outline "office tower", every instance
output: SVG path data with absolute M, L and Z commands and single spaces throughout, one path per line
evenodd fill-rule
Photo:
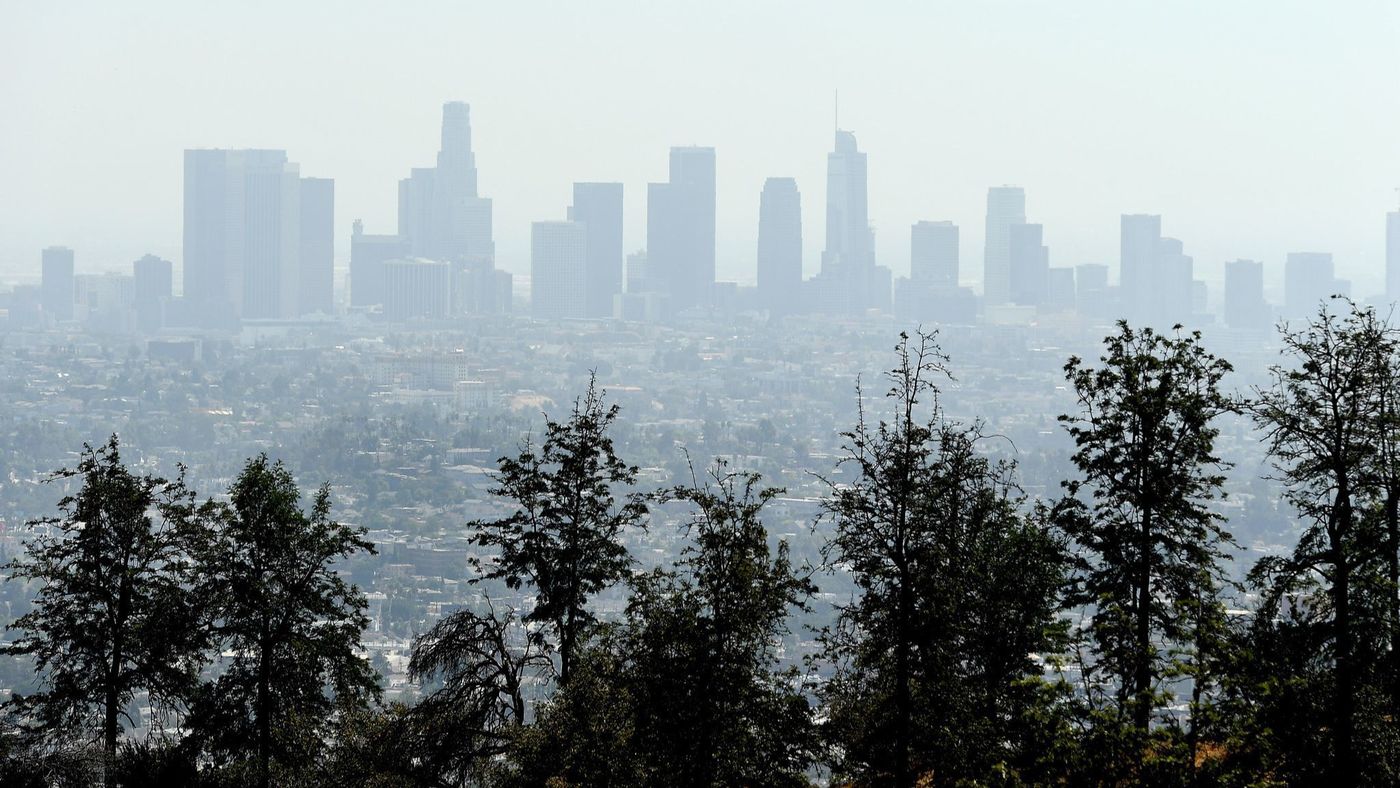
M 648 216 L 647 247 L 649 270 L 656 287 L 669 296 L 672 310 L 680 311 L 693 306 L 708 304 L 715 278 L 715 150 L 710 147 L 675 147 L 670 150 L 669 182 L 648 184 Z
M 1108 290 L 1108 265 L 1090 263 L 1077 266 L 1075 275 L 1076 285 L 1076 295 L 1079 299 Z
M 1023 306 L 1044 306 L 1047 300 L 1049 271 L 1048 248 L 1043 245 L 1043 227 L 1039 224 L 1012 224 L 1008 231 L 1008 259 L 1010 275 L 1008 297 L 1011 303 Z
M 1270 320 L 1269 308 L 1264 299 L 1263 263 L 1242 259 L 1225 263 L 1223 318 L 1225 325 L 1232 329 L 1249 330 L 1263 330 L 1269 328 Z
M 384 289 L 384 316 L 387 321 L 398 322 L 417 319 L 442 320 L 450 317 L 452 274 L 450 263 L 418 258 L 386 261 L 383 265 Z
M 355 307 L 366 307 L 383 304 L 385 296 L 383 267 L 386 261 L 410 257 L 411 245 L 407 239 L 399 235 L 367 234 L 363 232 L 363 222 L 357 219 L 353 225 L 350 264 L 350 306 Z
M 646 250 L 640 250 L 627 255 L 626 260 L 626 292 L 630 294 L 638 294 L 655 291 L 648 274 L 647 255 Z
M 133 263 L 134 305 L 137 315 L 137 325 L 144 331 L 157 331 L 165 325 L 165 308 L 173 297 L 173 264 L 154 255 L 147 254 Z
M 195 312 L 211 322 L 222 322 L 225 317 L 261 319 L 296 317 L 300 282 L 301 180 L 297 164 L 289 163 L 283 150 L 186 150 L 184 162 L 184 237 L 183 241 L 184 295 Z
M 42 311 L 50 319 L 56 321 L 68 321 L 74 318 L 75 291 L 74 252 L 69 247 L 46 247 L 41 254 L 41 273 L 40 302 Z
M 1139 271 L 1140 298 L 1146 299 L 1139 320 L 1159 330 L 1166 331 L 1176 324 L 1189 324 L 1194 313 L 1193 298 L 1193 259 L 1184 253 L 1182 241 L 1172 238 L 1159 238 L 1155 256 L 1148 258 L 1150 262 L 1146 270 Z
M 297 315 L 321 314 L 331 315 L 334 311 L 334 180 L 322 178 L 302 178 L 300 185 L 300 239 L 299 282 L 297 290 Z
M 1400 301 L 1400 210 L 1387 213 L 1386 228 L 1386 298 L 1390 302 Z
M 544 221 L 532 223 L 531 244 L 531 304 L 533 317 L 544 319 L 583 318 L 587 314 L 586 279 L 588 243 L 588 227 L 582 223 L 570 221 Z
M 612 315 L 615 296 L 623 291 L 623 183 L 575 183 L 573 187 L 573 203 L 568 212 L 569 220 L 586 225 L 586 264 L 584 278 L 585 303 L 584 315 L 588 317 L 608 317 Z
M 822 259 L 822 269 L 825 273 L 833 266 L 862 270 L 874 265 L 873 242 L 868 215 L 867 172 L 867 154 L 858 150 L 855 135 L 849 131 L 836 130 L 834 150 L 828 154 L 826 220 L 826 246 Z
M 409 177 L 399 181 L 399 235 L 409 240 L 411 253 L 417 256 L 446 261 L 494 261 L 491 200 L 478 195 L 477 173 L 471 139 L 469 106 L 461 101 L 444 103 L 440 147 L 435 168 L 413 168 Z
M 795 179 L 771 177 L 765 181 L 760 197 L 757 255 L 757 282 L 760 304 L 774 314 L 790 314 L 799 310 L 802 273 L 802 236 L 800 196 Z
M 959 228 L 950 221 L 920 221 L 911 226 L 911 254 L 910 279 L 917 282 L 927 282 L 937 286 L 956 287 L 958 283 L 959 267 Z
M 870 309 L 888 309 L 891 304 L 891 274 L 888 268 L 875 265 L 874 238 L 868 215 L 867 156 L 858 149 L 854 133 L 837 129 L 835 133 L 834 148 L 827 158 L 826 241 L 820 274 L 807 284 L 806 292 L 814 310 L 823 313 L 861 313 Z
M 1146 319 L 1152 311 L 1155 300 L 1152 283 L 1158 253 L 1161 246 L 1161 215 L 1125 214 L 1120 217 L 1120 260 L 1119 287 L 1121 299 L 1121 317 L 1134 321 Z
M 1193 321 L 1211 321 L 1211 316 L 1209 312 L 1209 285 L 1204 280 L 1196 279 L 1191 282 L 1191 304 Z
M 101 274 L 75 276 L 75 317 L 82 321 L 90 331 L 129 333 L 135 328 L 135 293 L 134 276 L 113 272 Z
M 1055 312 L 1069 312 L 1074 310 L 1076 306 L 1076 290 L 1075 269 L 1070 267 L 1056 267 L 1048 269 L 1046 297 L 1043 307 L 1048 311 Z
M 1305 252 L 1287 254 L 1285 265 L 1285 317 L 1289 319 L 1304 319 L 1317 314 L 1321 305 L 1333 295 L 1343 292 L 1336 278 L 1333 260 L 1331 253 Z
M 1025 224 L 1025 194 L 1021 187 L 1009 186 L 989 187 L 987 199 L 986 225 L 984 252 L 984 302 L 990 306 L 1005 303 L 1011 298 L 1011 278 L 1010 241 L 1011 227 Z

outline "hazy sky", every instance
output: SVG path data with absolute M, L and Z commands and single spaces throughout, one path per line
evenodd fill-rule
M 910 224 L 919 219 L 951 219 L 962 227 L 962 278 L 979 282 L 986 187 L 1010 182 L 1027 188 L 1029 220 L 1043 223 L 1053 265 L 1117 262 L 1119 213 L 1161 212 L 1165 233 L 1182 239 L 1201 276 L 1216 277 L 1221 261 L 1242 257 L 1265 260 L 1273 283 L 1288 250 L 1331 250 L 1363 295 L 1379 288 L 1385 211 L 1395 209 L 1400 181 L 1400 5 L 1393 2 L 1034 0 L 953 3 L 703 2 L 91 2 L 0 0 L 0 271 L 32 273 L 45 244 L 74 246 L 80 271 L 124 267 L 147 250 L 180 261 L 182 150 L 189 147 L 284 147 L 306 175 L 336 179 L 338 266 L 346 262 L 351 221 L 362 217 L 369 232 L 394 232 L 398 178 L 433 162 L 443 101 L 470 101 L 481 191 L 494 199 L 498 264 L 528 272 L 530 221 L 563 217 L 575 179 L 625 182 L 628 249 L 645 244 L 645 183 L 665 179 L 668 146 L 695 143 L 717 147 L 719 277 L 752 281 L 759 191 L 766 175 L 796 176 L 803 197 L 806 267 L 816 269 L 824 237 L 825 155 L 832 145 L 832 93 L 840 90 L 840 119 L 869 154 L 870 209 L 879 261 L 907 274 Z

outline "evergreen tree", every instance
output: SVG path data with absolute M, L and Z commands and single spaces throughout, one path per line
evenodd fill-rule
M 1360 785 L 1363 774 L 1383 783 L 1374 753 L 1379 741 L 1363 741 L 1360 725 L 1393 712 L 1375 707 L 1384 683 L 1379 675 L 1395 588 L 1390 579 L 1391 469 L 1392 434 L 1389 372 L 1376 357 L 1394 345 L 1370 309 L 1351 308 L 1346 315 L 1325 306 L 1300 329 L 1283 331 L 1284 351 L 1291 365 L 1274 367 L 1272 384 L 1256 393 L 1248 408 L 1264 432 L 1289 500 L 1306 525 L 1291 555 L 1263 558 L 1250 575 L 1266 592 L 1259 612 L 1261 639 L 1277 632 L 1292 633 L 1297 644 L 1312 644 L 1292 663 L 1272 661 L 1277 674 L 1261 678 L 1269 683 L 1303 683 L 1328 695 L 1327 715 L 1307 721 L 1307 727 L 1326 726 L 1329 756 L 1314 764 L 1312 774 L 1327 774 L 1340 785 Z M 1297 732 L 1294 742 L 1313 737 L 1307 730 Z
M 815 587 L 792 566 L 785 541 L 771 552 L 760 512 L 782 490 L 762 487 L 758 474 L 731 471 L 719 460 L 705 482 L 673 487 L 664 498 L 692 504 L 695 511 L 685 527 L 689 538 L 674 571 L 657 571 L 637 578 L 619 644 L 625 677 L 637 709 L 633 744 L 644 766 L 648 785 L 764 785 L 805 784 L 804 773 L 815 751 L 808 701 L 801 695 L 796 669 L 778 670 L 776 645 L 788 632 L 789 612 L 802 609 Z
M 148 693 L 152 707 L 179 707 L 195 688 L 206 642 L 199 599 L 191 592 L 191 568 L 184 551 L 201 538 L 200 509 L 181 478 L 173 482 L 133 473 L 122 464 L 115 434 L 103 447 L 84 446 L 75 469 L 56 472 L 55 479 L 78 481 L 80 489 L 59 502 L 60 516 L 37 521 L 31 525 L 49 531 L 28 542 L 26 554 L 8 565 L 12 579 L 37 581 L 42 584 L 32 609 L 9 626 L 21 633 L 3 652 L 32 656 L 45 685 L 39 693 L 10 700 L 11 709 L 43 731 L 64 735 L 92 730 L 105 756 L 106 783 L 113 785 L 115 757 L 128 705 L 140 692 Z
M 524 617 L 526 622 L 545 624 L 553 633 L 560 656 L 559 683 L 567 684 L 576 651 L 597 619 L 587 605 L 591 597 L 625 579 L 633 562 L 620 538 L 628 529 L 644 527 L 647 510 L 643 497 L 632 492 L 617 500 L 615 487 L 634 485 L 638 471 L 617 457 L 609 431 L 618 415 L 617 405 L 607 406 L 592 377 L 586 394 L 574 403 L 570 420 L 563 423 L 547 420 L 545 439 L 538 449 L 527 441 L 516 458 L 501 458 L 493 494 L 513 501 L 518 509 L 508 517 L 497 521 L 472 523 L 474 542 L 497 553 L 481 567 L 484 576 L 474 579 L 499 579 L 515 590 L 528 583 L 536 592 L 534 608 Z
M 1207 681 L 1196 645 L 1207 615 L 1213 615 L 1223 552 L 1232 539 L 1209 504 L 1223 495 L 1223 463 L 1215 453 L 1216 417 L 1233 408 L 1218 386 L 1231 367 L 1203 349 L 1198 332 L 1165 336 L 1146 328 L 1137 331 L 1120 321 L 1117 334 L 1108 337 L 1097 369 L 1072 356 L 1063 368 L 1081 407 L 1078 413 L 1059 417 L 1076 443 L 1072 460 L 1080 475 L 1064 484 L 1070 497 L 1060 505 L 1061 522 L 1077 547 L 1077 581 L 1072 600 L 1092 609 L 1089 629 L 1095 659 L 1087 665 L 1086 684 L 1092 701 L 1100 678 L 1107 678 L 1114 693 L 1110 708 L 1099 708 L 1097 749 L 1104 749 L 1112 779 L 1150 779 L 1144 771 L 1153 714 L 1171 701 L 1161 682 L 1186 668 L 1198 682 Z
M 272 781 L 287 782 L 316 762 L 337 708 L 354 709 L 379 691 L 371 667 L 357 654 L 366 619 L 364 595 L 336 572 L 335 564 L 361 552 L 373 553 L 373 546 L 363 539 L 363 530 L 333 521 L 329 489 L 324 485 L 314 496 L 309 511 L 302 511 L 299 490 L 291 472 L 262 455 L 249 460 L 231 487 L 220 531 L 203 567 L 217 589 L 215 629 L 222 652 L 232 655 L 194 708 L 192 726 L 196 740 L 217 760 L 266 788 Z
M 866 782 L 907 786 L 922 778 L 942 784 L 989 778 L 992 770 L 1034 769 L 1032 709 L 1046 696 L 1034 685 L 1041 671 L 1030 655 L 1055 647 L 1057 628 L 1053 620 L 1063 568 L 1063 550 L 1041 518 L 1028 519 L 1021 513 L 1011 465 L 985 456 L 980 426 L 960 426 L 943 417 L 936 379 L 947 376 L 946 360 L 930 335 L 920 334 L 916 345 L 904 334 L 896 349 L 900 363 L 889 373 L 892 420 L 868 423 L 863 399 L 857 425 L 846 434 L 845 479 L 832 480 L 827 509 L 835 527 L 823 551 L 828 564 L 850 573 L 859 595 L 838 611 L 838 622 L 823 633 L 826 655 L 836 671 L 823 690 L 838 773 Z

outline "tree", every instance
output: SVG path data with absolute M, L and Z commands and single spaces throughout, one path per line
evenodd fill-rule
M 400 745 L 413 754 L 420 770 L 447 784 L 462 784 L 480 773 L 491 759 L 505 753 L 518 728 L 525 723 L 527 708 L 524 691 L 527 682 L 551 669 L 549 658 L 528 636 L 511 609 L 499 614 L 488 600 L 485 614 L 463 609 L 452 613 L 415 640 L 409 667 L 410 679 L 420 683 L 437 682 L 437 686 L 406 715 L 400 727 Z
M 826 658 L 836 669 L 824 688 L 828 733 L 838 754 L 837 772 L 867 781 L 907 786 L 922 778 L 942 783 L 988 779 L 993 768 L 1023 768 L 1032 757 L 1022 725 L 1042 694 L 1032 685 L 1040 672 L 1030 655 L 1053 647 L 1064 552 L 1043 519 L 1023 516 L 1010 462 L 994 462 L 980 450 L 984 439 L 980 425 L 961 426 L 944 418 L 936 378 L 948 376 L 945 359 L 931 335 L 920 334 L 916 345 L 904 334 L 896 348 L 898 364 L 888 375 L 893 418 L 869 424 L 862 396 L 857 426 L 845 434 L 844 480 L 827 480 L 832 490 L 825 506 L 834 528 L 822 552 L 829 566 L 849 574 L 859 595 L 838 610 L 838 622 L 823 633 Z
M 105 756 L 106 784 L 112 785 L 119 738 L 128 704 L 141 692 L 148 693 L 153 706 L 177 706 L 188 699 L 196 684 L 206 640 L 198 599 L 191 593 L 192 569 L 183 552 L 201 536 L 201 511 L 181 478 L 172 482 L 131 473 L 122 463 L 116 435 L 100 448 L 85 445 L 75 469 L 57 471 L 54 479 L 79 481 L 80 489 L 59 502 L 60 515 L 30 524 L 51 530 L 27 543 L 27 553 L 7 566 L 13 578 L 42 583 L 32 610 L 9 626 L 22 633 L 3 653 L 33 656 L 45 688 L 32 696 L 12 698 L 10 705 L 42 730 L 65 733 L 92 728 Z
M 732 471 L 720 460 L 709 471 L 709 480 L 671 488 L 662 498 L 692 504 L 694 514 L 684 526 L 689 540 L 674 571 L 657 571 L 636 578 L 619 644 L 626 682 L 636 706 L 634 744 L 651 785 L 759 785 L 806 784 L 803 775 L 815 751 L 808 700 L 801 694 L 795 669 L 778 670 L 776 644 L 789 632 L 787 620 L 792 609 L 803 610 L 816 587 L 792 565 L 785 541 L 771 551 L 760 512 L 782 489 L 762 487 L 758 474 Z
M 628 529 L 644 527 L 647 508 L 642 496 L 631 492 L 618 501 L 614 487 L 635 484 L 638 469 L 617 458 L 609 431 L 619 412 L 617 405 L 607 406 L 593 377 L 584 396 L 574 402 L 570 420 L 563 423 L 547 420 L 545 441 L 537 449 L 527 441 L 516 458 L 501 458 L 493 494 L 513 501 L 518 509 L 509 517 L 491 522 L 472 522 L 474 543 L 498 552 L 483 568 L 483 576 L 473 579 L 502 579 L 513 590 L 528 582 L 536 591 L 535 605 L 524 621 L 542 623 L 552 630 L 560 656 L 559 683 L 567 684 L 575 652 L 597 619 L 587 606 L 590 598 L 625 578 L 633 562 L 620 538 Z
M 363 539 L 363 530 L 333 521 L 328 486 L 320 487 L 306 513 L 300 507 L 300 493 L 293 476 L 284 466 L 262 455 L 249 460 L 231 487 L 217 540 L 207 555 L 205 569 L 217 589 L 215 628 L 223 652 L 233 655 L 196 705 L 192 727 L 199 741 L 217 758 L 253 773 L 259 786 L 268 786 L 274 773 L 291 775 L 310 764 L 323 747 L 324 735 L 338 707 L 357 707 L 379 690 L 371 667 L 357 652 L 366 621 L 364 595 L 335 572 L 336 564 L 362 551 L 373 553 L 373 546 Z
M 1080 412 L 1059 417 L 1076 443 L 1072 460 L 1080 475 L 1064 484 L 1069 496 L 1060 509 L 1063 526 L 1078 548 L 1076 588 L 1071 599 L 1092 609 L 1089 629 L 1097 659 L 1085 680 L 1106 674 L 1116 691 L 1107 722 L 1127 725 L 1126 752 L 1117 766 L 1141 780 L 1153 712 L 1165 702 L 1158 683 L 1172 668 L 1171 650 L 1187 665 L 1200 659 L 1194 648 L 1202 613 L 1209 610 L 1221 577 L 1219 563 L 1231 538 L 1209 503 L 1223 496 L 1223 462 L 1215 454 L 1216 417 L 1233 407 L 1218 385 L 1231 366 L 1205 351 L 1198 332 L 1166 336 L 1119 321 L 1117 334 L 1108 337 L 1097 369 L 1072 356 L 1063 368 L 1080 406 Z
M 1268 449 L 1286 487 L 1286 497 L 1307 524 L 1292 555 L 1265 557 L 1253 570 L 1250 577 L 1267 591 L 1259 615 L 1268 624 L 1285 623 L 1318 639 L 1311 660 L 1321 656 L 1330 667 L 1330 701 L 1326 723 L 1330 729 L 1331 763 L 1321 767 L 1343 785 L 1357 785 L 1363 772 L 1358 741 L 1358 708 L 1364 688 L 1385 644 L 1375 634 L 1384 632 L 1395 589 L 1387 580 L 1388 561 L 1383 560 L 1391 520 L 1390 479 L 1393 457 L 1389 371 L 1378 363 L 1375 354 L 1393 346 L 1388 331 L 1381 328 L 1371 310 L 1354 308 L 1344 316 L 1324 305 L 1301 329 L 1283 331 L 1284 350 L 1292 365 L 1273 367 L 1271 385 L 1257 392 L 1247 408 L 1266 435 Z M 1377 496 L 1383 516 L 1376 517 Z

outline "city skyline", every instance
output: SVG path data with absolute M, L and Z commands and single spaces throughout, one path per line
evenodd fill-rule
M 472 103 L 481 191 L 495 199 L 499 266 L 518 274 L 527 272 L 529 223 L 556 215 L 574 181 L 622 181 L 627 192 L 624 248 L 630 253 L 645 244 L 645 183 L 659 179 L 669 147 L 698 143 L 717 149 L 717 276 L 722 280 L 754 281 L 757 228 L 753 199 L 768 176 L 795 176 L 799 190 L 814 196 L 803 204 L 805 275 L 819 266 L 825 202 L 820 187 L 832 124 L 831 91 L 842 90 L 841 126 L 855 131 L 870 159 L 869 199 L 877 262 L 904 276 L 909 262 L 905 228 L 920 220 L 951 220 L 962 229 L 962 281 L 980 283 L 983 242 L 979 202 L 989 184 L 1016 183 L 1031 196 L 1057 266 L 1115 262 L 1117 217 L 1124 213 L 1161 214 L 1195 259 L 1198 277 L 1219 282 L 1224 261 L 1242 257 L 1265 262 L 1267 289 L 1281 290 L 1283 259 L 1292 250 L 1329 250 L 1360 293 L 1381 291 L 1385 212 L 1395 209 L 1396 109 L 1384 101 L 1348 115 L 1347 108 L 1375 95 L 1397 69 L 1389 47 L 1356 47 L 1352 59 L 1333 64 L 1300 43 L 1345 35 L 1395 37 L 1396 13 L 1384 5 L 1260 15 L 1241 8 L 1210 12 L 1211 31 L 1191 27 L 1190 15 L 1089 4 L 1076 16 L 1026 6 L 1003 28 L 992 26 L 992 9 L 877 11 L 858 20 L 808 20 L 799 39 L 829 40 L 854 23 L 850 35 L 868 38 L 902 13 L 914 30 L 947 21 L 949 40 L 918 48 L 903 32 L 867 64 L 841 59 L 782 78 L 768 57 L 722 68 L 748 68 L 752 84 L 699 80 L 702 65 L 684 61 L 701 36 L 665 37 L 677 56 L 657 59 L 655 73 L 637 77 L 640 88 L 680 77 L 676 90 L 654 95 L 652 118 L 638 117 L 596 78 L 555 106 L 572 121 L 553 124 L 533 96 L 558 60 L 578 53 L 550 24 L 542 33 L 541 62 L 510 78 L 487 79 L 485 65 L 502 51 L 486 40 L 475 54 L 450 53 L 454 68 L 423 69 L 427 57 L 397 47 L 369 56 L 366 83 L 340 84 L 323 65 L 287 59 L 280 31 L 248 43 L 287 84 L 249 79 L 256 92 L 196 92 L 192 73 L 222 81 L 233 67 L 194 47 L 211 31 L 197 23 L 169 56 L 189 59 L 189 74 L 160 74 L 139 43 L 190 20 L 177 9 L 127 16 L 92 7 L 25 15 L 15 26 L 22 34 L 0 58 L 22 64 L 61 33 L 72 36 L 80 61 L 112 50 L 99 36 L 115 30 L 134 54 L 97 96 L 74 63 L 38 72 L 0 86 L 17 119 L 3 135 L 0 166 L 8 175 L 0 210 L 12 229 L 0 238 L 0 273 L 34 279 L 36 250 L 55 244 L 77 249 L 79 272 L 119 268 L 148 252 L 179 262 L 179 224 L 168 209 L 179 201 L 179 150 L 196 147 L 282 148 L 307 171 L 336 178 L 336 266 L 346 269 L 351 221 L 382 232 L 394 227 L 393 184 L 436 148 L 437 108 L 455 98 Z M 931 93 L 909 95 L 917 83 L 881 84 L 893 67 L 918 65 L 990 69 L 982 89 L 991 95 L 1014 75 L 1025 80 L 1000 107 L 957 80 L 930 81 Z M 1206 85 L 1210 63 L 1191 63 L 1190 47 L 1248 32 L 1239 42 L 1254 58 Z M 1114 59 L 1125 42 L 1113 37 L 1147 21 L 1140 56 L 1107 84 L 1088 79 L 1091 54 Z M 1056 33 L 1079 37 L 1098 48 L 1039 71 L 1050 49 L 1031 29 L 1050 18 Z M 444 7 L 423 7 L 380 22 L 438 42 L 433 13 L 460 20 Z M 169 108 L 132 93 L 124 75 L 152 80 L 189 113 L 175 134 Z M 586 70 L 600 77 L 667 48 L 647 38 Z M 985 42 L 1027 44 L 999 65 L 952 38 L 960 32 Z M 748 11 L 743 36 L 771 36 L 781 15 L 772 9 Z M 521 23 L 510 10 L 491 9 L 471 18 L 486 33 Z M 1036 129 L 1014 132 L 1003 123 L 1011 110 L 1036 112 Z M 814 67 L 795 39 L 774 39 L 777 52 Z M 665 26 L 679 12 L 656 9 L 639 15 L 634 24 Z M 704 31 L 742 12 L 720 5 L 710 17 L 692 20 Z M 99 117 L 122 117 L 121 124 L 72 123 L 78 105 Z M 602 27 L 625 13 L 602 3 L 587 24 Z M 119 156 L 82 155 L 82 167 L 59 169 L 72 153 L 106 148 Z M 325 46 L 360 41 L 367 19 Z M 1179 109 L 1171 120 L 1144 126 L 1163 105 Z M 1306 123 L 1279 123 L 1305 104 L 1311 109 Z M 140 188 L 116 203 L 123 182 Z M 62 99 L 46 107 L 39 99 L 49 92 Z

